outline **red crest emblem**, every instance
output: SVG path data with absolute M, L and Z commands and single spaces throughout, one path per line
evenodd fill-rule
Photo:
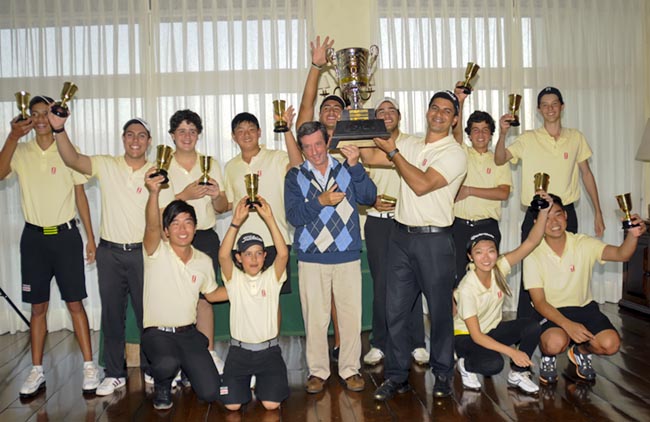
M 575 272 L 575 267 L 572 263 L 569 268 L 570 272 Z
M 137 187 L 136 192 L 138 194 L 142 193 L 142 189 L 141 187 Z
M 502 291 L 498 291 L 497 296 L 500 300 L 501 299 L 503 295 Z
M 191 279 L 193 284 L 194 282 L 195 284 L 197 277 L 196 275 L 192 275 Z
M 486 170 L 486 174 L 488 174 L 488 175 L 492 173 L 492 169 L 488 167 Z
M 262 171 L 261 169 L 257 171 L 258 177 L 261 177 L 262 175 Z
M 422 161 L 422 165 L 423 167 L 426 166 L 426 165 L 428 161 L 426 158 Z
M 261 290 L 261 295 L 262 297 L 266 297 L 266 290 L 264 289 Z
M 564 155 L 564 159 L 567 160 L 569 156 L 570 155 L 566 152 L 562 155 Z
M 51 168 L 51 174 L 54 175 L 56 174 L 57 170 L 57 169 L 55 166 Z

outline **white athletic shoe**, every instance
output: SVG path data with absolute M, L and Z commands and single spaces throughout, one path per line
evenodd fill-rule
M 83 380 L 82 389 L 83 393 L 94 393 L 100 384 L 100 372 L 94 362 L 84 362 L 83 373 Z
M 254 375 L 251 376 L 250 385 L 250 389 L 253 390 L 255 389 L 256 385 L 256 376 Z
M 153 376 L 145 372 L 144 375 L 144 380 L 145 384 L 152 385 L 154 385 L 154 380 Z
M 464 364 L 464 358 L 460 358 L 457 362 L 457 366 L 459 373 L 460 371 L 463 386 L 465 389 L 474 390 L 480 390 L 481 386 L 480 382 L 476 373 L 469 372 L 465 369 Z
M 533 394 L 539 392 L 539 387 L 533 382 L 531 378 L 531 374 L 529 371 L 519 372 L 511 370 L 508 375 L 507 381 L 510 386 L 517 387 L 521 390 L 526 393 Z
M 425 348 L 419 347 L 421 348 L 417 348 L 412 351 L 412 355 L 415 361 L 418 365 L 427 365 L 429 364 L 430 356 L 428 352 L 427 352 Z
M 152 385 L 156 384 L 155 383 L 153 376 L 145 372 L 144 376 L 144 380 L 145 384 Z M 177 385 L 181 380 L 181 371 L 179 370 L 175 377 L 172 381 L 171 387 L 172 389 L 176 387 Z
M 384 353 L 379 349 L 374 347 L 372 347 L 368 353 L 364 356 L 363 360 L 365 364 L 373 366 L 378 364 L 382 361 L 384 357 Z
M 124 377 L 114 378 L 116 377 L 105 377 L 104 379 L 96 389 L 95 394 L 98 396 L 105 396 L 113 394 L 115 390 L 125 387 L 126 381 Z
M 33 397 L 46 387 L 46 381 L 42 369 L 40 370 L 34 367 L 32 367 L 31 371 L 21 387 L 19 394 L 20 398 L 28 398 Z
M 219 373 L 219 374 L 223 374 L 224 365 L 225 365 L 224 361 L 217 355 L 216 351 L 212 350 L 209 350 L 210 354 L 217 369 Z

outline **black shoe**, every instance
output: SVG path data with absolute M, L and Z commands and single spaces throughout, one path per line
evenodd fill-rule
M 330 357 L 333 362 L 338 363 L 340 350 L 340 347 L 335 347 L 330 350 Z
M 153 405 L 155 409 L 160 410 L 166 410 L 171 408 L 173 404 L 172 402 L 171 387 L 164 387 L 154 386 L 154 394 Z
M 453 376 L 439 375 L 435 375 L 435 382 L 433 390 L 433 397 L 449 397 L 452 393 L 452 384 Z
M 402 394 L 407 392 L 411 390 L 410 384 L 406 381 L 399 383 L 393 381 L 387 378 L 377 389 L 374 394 L 374 399 L 380 401 L 385 401 L 389 400 L 397 394 Z

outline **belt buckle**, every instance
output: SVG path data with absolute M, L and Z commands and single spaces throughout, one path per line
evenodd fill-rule
M 43 234 L 46 235 L 57 235 L 59 231 L 59 230 L 58 226 L 51 226 L 47 227 L 43 227 Z
M 133 250 L 131 246 L 129 245 L 131 244 L 123 244 L 122 247 L 123 251 L 129 252 Z

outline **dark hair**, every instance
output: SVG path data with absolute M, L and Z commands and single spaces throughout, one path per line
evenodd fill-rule
M 297 135 L 297 141 L 300 148 L 302 149 L 302 138 L 317 132 L 320 131 L 326 144 L 328 143 L 329 137 L 326 127 L 321 122 L 317 121 L 310 121 L 302 124 L 298 130 Z
M 258 130 L 260 128 L 258 119 L 252 114 L 247 112 L 243 112 L 236 115 L 233 119 L 231 123 L 231 129 L 234 134 L 236 127 L 240 124 L 244 122 L 248 122 L 254 124 Z
M 547 194 L 553 199 L 553 203 L 559 206 L 564 211 L 566 211 L 563 203 L 561 198 L 558 196 L 554 194 L 550 193 Z M 529 207 L 529 209 L 533 214 L 534 219 L 536 219 L 539 213 L 539 210 Z
M 537 102 L 538 108 L 540 108 L 541 102 L 543 96 L 551 94 L 556 95 L 559 101 L 562 106 L 564 104 L 563 97 L 561 93 L 557 88 L 551 86 L 547 86 L 549 87 L 546 87 L 540 91 L 537 98 Z
M 199 134 L 201 134 L 203 129 L 202 120 L 198 114 L 191 110 L 187 109 L 176 111 L 171 117 L 169 121 L 169 133 L 172 134 L 184 120 L 189 123 L 194 124 Z
M 47 96 L 42 95 L 44 96 L 39 95 L 39 96 L 32 97 L 32 98 L 29 103 L 29 110 L 31 111 L 32 108 L 37 104 L 43 103 L 44 104 L 48 105 L 48 106 L 54 102 L 55 101 L 51 98 Z
M 182 200 L 174 200 L 165 207 L 162 218 L 163 224 L 163 229 L 167 229 L 174 219 L 180 214 L 185 212 L 188 213 L 194 222 L 195 226 L 197 223 L 197 219 L 195 211 L 193 206 Z
M 471 132 L 471 128 L 474 123 L 478 123 L 483 122 L 487 123 L 490 129 L 491 134 L 493 135 L 495 131 L 496 127 L 495 122 L 491 115 L 487 112 L 476 110 L 469 117 L 465 129 L 465 131 L 469 136 Z

